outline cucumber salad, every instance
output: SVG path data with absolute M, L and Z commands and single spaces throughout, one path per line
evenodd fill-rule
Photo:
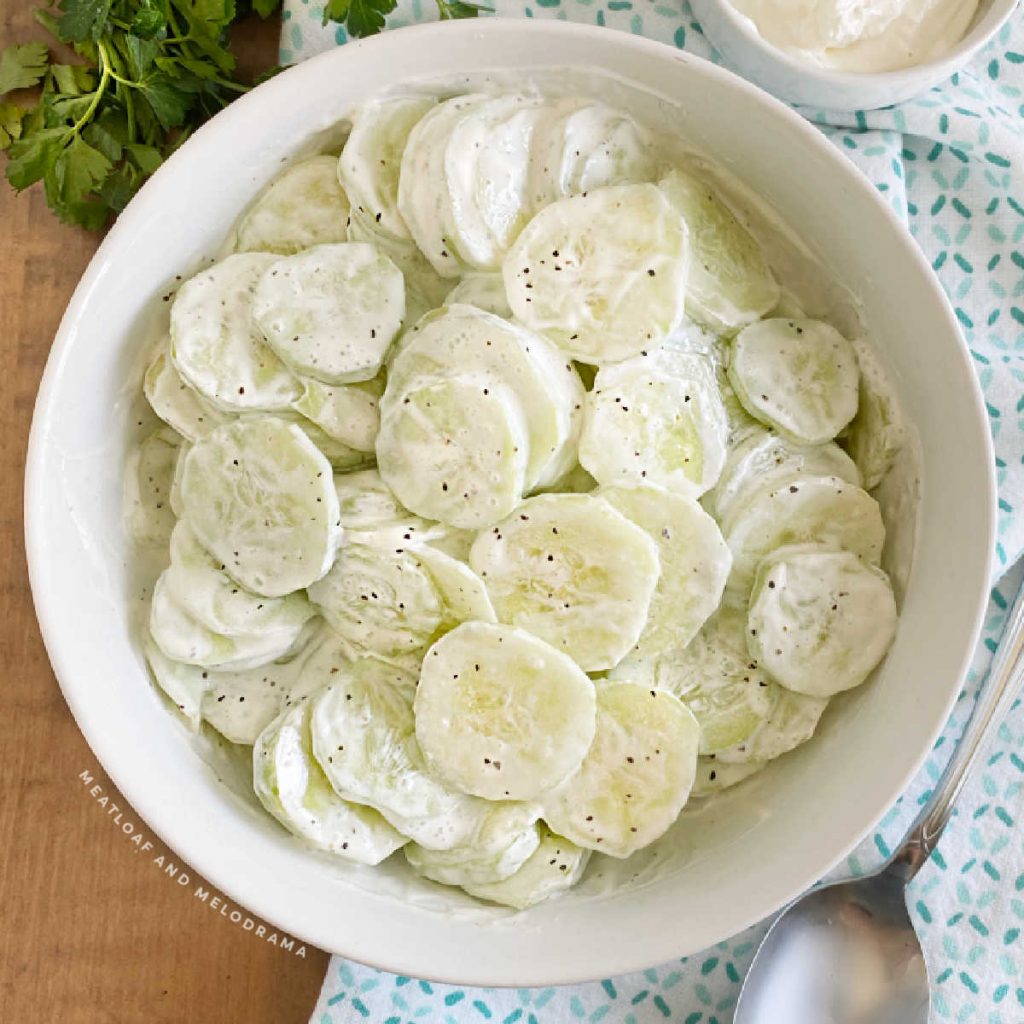
M 398 854 L 418 876 L 520 910 L 574 886 L 593 854 L 624 859 L 663 836 L 689 801 L 711 799 L 811 738 L 830 698 L 864 682 L 884 656 L 896 630 L 897 601 L 881 560 L 886 531 L 877 497 L 904 439 L 891 389 L 865 366 L 863 345 L 799 308 L 741 210 L 701 171 L 628 115 L 592 98 L 484 92 L 450 96 L 408 90 L 372 100 L 351 116 L 343 149 L 295 161 L 251 203 L 220 257 L 180 284 L 142 386 L 155 418 L 126 470 L 126 518 L 131 538 L 161 563 L 148 597 L 144 653 L 155 682 L 193 729 L 212 730 L 251 757 L 253 792 L 267 812 L 310 847 L 368 866 Z

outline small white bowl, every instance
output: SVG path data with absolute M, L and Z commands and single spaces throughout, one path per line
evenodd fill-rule
M 908 68 L 887 72 L 857 73 L 817 67 L 781 50 L 764 39 L 750 19 L 741 13 L 727 0 L 691 0 L 691 6 L 707 38 L 721 54 L 727 66 L 782 100 L 826 110 L 846 111 L 875 109 L 899 103 L 924 93 L 962 68 L 993 38 L 1017 6 L 1017 0 L 981 0 L 973 22 L 962 39 L 943 56 Z
M 860 840 L 893 804 L 923 762 L 956 699 L 986 607 L 995 518 L 994 463 L 984 403 L 951 307 L 922 253 L 871 184 L 806 120 L 735 75 L 664 45 L 618 32 L 556 22 L 494 19 L 405 29 L 339 48 L 279 75 L 230 106 L 174 154 L 120 216 L 81 280 L 54 342 L 37 401 L 28 454 L 25 505 L 28 562 L 36 608 L 51 661 L 73 713 L 97 757 L 129 803 L 184 861 L 234 901 L 304 942 L 402 974 L 468 984 L 549 985 L 615 975 L 696 952 L 770 914 L 822 876 Z M 405 80 L 440 76 L 465 88 L 492 71 L 521 86 L 539 75 L 563 84 L 584 74 L 591 92 L 678 136 L 726 167 L 776 211 L 860 301 L 863 320 L 922 442 L 922 487 L 914 558 L 895 643 L 876 677 L 828 710 L 813 742 L 681 822 L 670 836 L 628 864 L 622 884 L 602 893 L 612 861 L 597 859 L 577 890 L 513 916 L 413 877 L 398 856 L 376 870 L 341 863 L 304 848 L 255 805 L 249 785 L 225 785 L 231 774 L 174 718 L 148 679 L 133 622 L 141 605 L 121 516 L 122 466 L 133 443 L 143 343 L 166 326 L 168 292 L 218 250 L 235 220 L 259 189 L 363 100 Z

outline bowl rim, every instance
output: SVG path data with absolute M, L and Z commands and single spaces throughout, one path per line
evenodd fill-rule
M 65 626 L 48 600 L 43 580 L 48 551 L 43 516 L 34 514 L 44 496 L 48 424 L 67 358 L 76 340 L 77 325 L 92 290 L 121 242 L 144 228 L 150 199 L 169 167 L 181 165 L 195 152 L 276 96 L 284 97 L 304 84 L 315 86 L 321 70 L 356 50 L 378 52 L 384 61 L 390 48 L 416 42 L 428 48 L 436 37 L 468 43 L 485 33 L 506 39 L 527 33 L 576 38 L 633 50 L 640 56 L 700 65 L 700 74 L 716 79 L 784 119 L 847 180 L 851 189 L 863 193 L 900 238 L 907 259 L 916 265 L 959 343 L 956 349 L 964 379 L 971 382 L 969 401 L 985 459 L 986 490 L 977 500 L 987 502 L 985 541 L 990 567 L 996 531 L 996 497 L 993 452 L 983 397 L 952 308 L 925 257 L 898 218 L 866 178 L 809 123 L 789 107 L 728 70 L 662 43 L 621 32 L 612 37 L 601 27 L 555 21 L 494 18 L 474 22 L 438 23 L 406 27 L 328 51 L 284 72 L 236 101 L 196 132 L 129 204 L 100 246 L 76 288 L 57 333 L 40 384 L 28 443 L 24 497 L 26 550 L 31 589 L 43 640 L 59 685 L 77 723 L 99 763 L 126 800 L 164 843 L 234 902 L 304 942 L 386 971 L 463 985 L 530 986 L 572 984 L 646 968 L 682 955 L 678 944 L 652 933 L 646 942 L 618 943 L 599 968 L 565 968 L 554 962 L 531 966 L 525 979 L 516 965 L 468 965 L 455 976 L 427 950 L 366 952 L 347 934 L 341 950 L 337 931 L 307 920 L 297 928 L 286 900 L 254 887 L 252 881 L 227 874 L 216 839 L 191 847 L 180 845 L 174 817 L 166 812 L 158 795 L 137 780 L 123 752 L 111 738 L 85 729 L 92 716 L 86 691 L 72 682 L 77 673 L 65 650 Z M 890 797 L 866 822 L 858 821 L 826 855 L 815 858 L 812 884 L 846 856 L 869 833 L 923 765 L 958 696 L 952 690 L 926 744 L 901 776 L 893 780 Z M 722 938 L 735 934 L 771 914 L 804 890 L 807 880 L 784 894 L 749 905 L 723 908 Z M 972 642 L 964 651 L 955 672 L 962 681 L 973 653 L 987 604 L 987 587 L 976 595 L 969 629 Z
M 907 83 L 918 82 L 916 96 L 960 70 L 986 45 L 993 39 L 1017 7 L 1018 0 L 994 0 L 957 43 L 943 54 L 926 61 L 903 68 L 886 71 L 860 72 L 828 68 L 805 62 L 765 39 L 750 18 L 738 10 L 730 0 L 699 0 L 704 4 L 714 6 L 728 22 L 730 29 L 743 38 L 744 42 L 777 66 L 808 82 L 817 82 L 823 87 L 835 87 L 847 90 L 880 90 L 887 86 L 896 89 Z M 889 104 L 875 104 L 872 109 Z M 810 106 L 805 101 L 800 106 Z

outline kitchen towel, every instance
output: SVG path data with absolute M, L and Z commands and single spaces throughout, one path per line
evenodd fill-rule
M 1024 479 L 1024 19 L 1017 13 L 969 67 L 920 98 L 886 110 L 844 114 L 807 108 L 801 109 L 869 178 L 906 223 L 933 266 L 956 311 L 985 394 L 995 444 L 1000 501 L 996 582 L 979 649 L 952 717 L 919 777 L 863 844 L 832 874 L 836 878 L 862 874 L 881 863 L 903 834 L 935 782 L 969 714 L 977 688 L 1001 631 L 1005 611 L 1024 577 L 1023 566 L 1011 569 L 1024 551 Z M 909 899 L 934 984 L 932 1022 L 1024 1023 L 1024 707 L 1018 702 L 935 854 L 912 884 Z M 579 986 L 526 990 L 473 989 L 441 985 L 375 971 L 339 958 L 332 959 L 311 1024 L 495 1023 L 563 1024 L 577 1020 L 610 1024 L 729 1024 L 743 976 L 767 922 L 699 954 L 630 975 Z M 686 3 L 648 0 L 496 0 L 497 16 L 554 17 L 640 34 L 720 63 Z M 321 25 L 322 6 L 312 0 L 286 0 L 281 45 L 281 63 L 292 63 L 348 41 L 343 27 Z M 387 28 L 433 20 L 437 10 L 428 0 L 400 0 Z

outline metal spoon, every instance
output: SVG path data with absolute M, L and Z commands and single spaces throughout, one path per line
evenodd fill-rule
M 989 739 L 1010 708 L 1024 676 L 1024 588 L 1014 602 L 998 649 L 958 748 L 900 849 L 874 875 L 815 889 L 794 901 L 774 922 L 756 954 L 742 988 L 734 1024 L 927 1024 L 930 1002 L 930 986 L 921 947 L 906 907 L 905 888 L 935 847 L 961 793 Z

